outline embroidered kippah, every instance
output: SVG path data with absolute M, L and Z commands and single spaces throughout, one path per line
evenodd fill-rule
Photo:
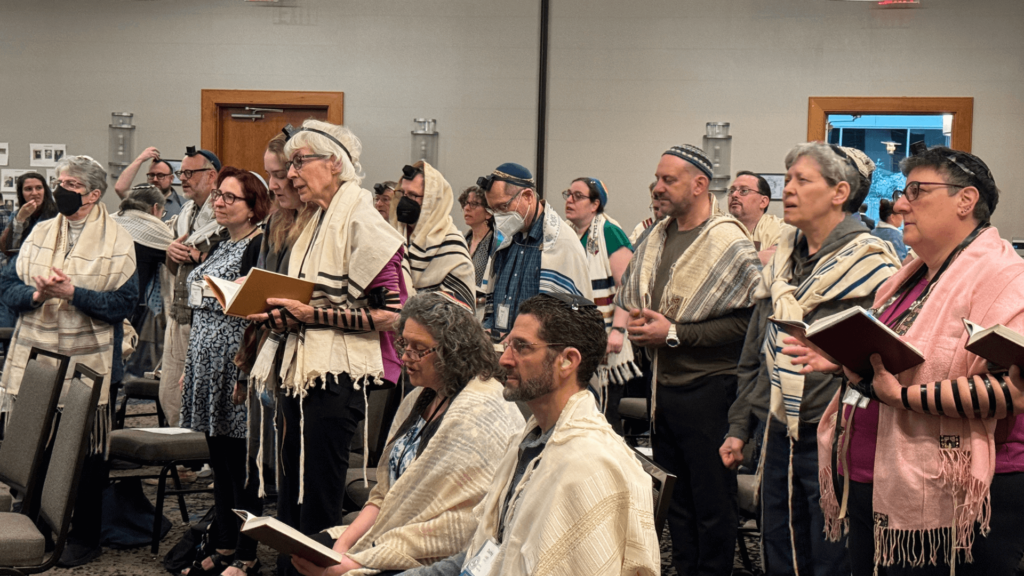
M 674 146 L 663 153 L 663 155 L 670 154 L 678 157 L 692 164 L 704 173 L 709 179 L 713 178 L 713 164 L 701 148 L 687 144 Z
M 515 163 L 503 163 L 492 172 L 495 180 L 502 180 L 517 185 L 528 187 L 532 187 L 535 185 L 531 171 L 522 165 Z

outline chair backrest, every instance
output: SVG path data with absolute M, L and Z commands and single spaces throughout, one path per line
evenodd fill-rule
M 633 448 L 634 453 L 637 457 L 645 471 L 651 476 L 653 487 L 655 528 L 659 540 L 662 535 L 676 480 L 676 476 L 670 473 L 640 452 Z
M 13 407 L 4 440 L 0 447 L 0 480 L 23 495 L 23 513 L 34 519 L 38 506 L 38 494 L 46 461 L 45 450 L 50 437 L 56 408 L 69 363 L 69 357 L 32 348 L 21 382 L 18 395 Z
M 54 555 L 59 557 L 65 542 L 81 474 L 97 409 L 103 377 L 81 364 L 76 364 L 68 392 L 65 396 L 64 407 L 58 423 L 56 436 L 42 492 L 40 518 L 58 536 Z

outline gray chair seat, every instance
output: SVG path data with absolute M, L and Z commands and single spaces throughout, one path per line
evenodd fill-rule
M 33 521 L 23 514 L 5 512 L 0 514 L 0 540 L 4 543 L 0 548 L 0 566 L 33 566 L 43 563 L 45 550 L 45 540 L 43 534 L 38 530 Z
M 179 462 L 209 459 L 209 453 L 204 434 L 197 432 L 170 435 L 147 432 L 133 429 L 113 430 L 110 436 L 110 457 L 142 463 Z
M 647 409 L 647 398 L 621 398 L 618 408 L 618 412 L 621 417 L 636 420 L 649 420 L 649 415 Z
M 157 400 L 159 397 L 159 388 L 160 384 L 159 380 L 133 377 L 129 376 L 123 382 L 123 386 L 125 394 L 130 397 L 140 399 Z
M 6 484 L 0 483 L 0 512 L 11 512 L 13 505 L 13 497 L 8 486 Z
M 739 474 L 737 477 L 738 493 L 737 501 L 739 510 L 746 516 L 753 517 L 757 515 L 758 511 L 755 501 L 755 496 L 757 489 L 756 480 L 756 476 L 752 474 Z

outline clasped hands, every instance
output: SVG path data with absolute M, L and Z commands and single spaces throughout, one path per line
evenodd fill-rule
M 36 290 L 32 296 L 33 302 L 40 303 L 52 298 L 56 298 L 68 301 L 72 300 L 75 288 L 71 281 L 63 272 L 60 268 L 53 267 L 51 270 L 54 274 L 48 277 L 42 276 L 32 276 L 36 286 Z
M 182 243 L 188 236 L 187 234 L 181 236 L 170 243 L 167 249 L 167 253 L 171 260 L 179 264 L 190 263 L 194 263 L 198 261 L 201 256 L 201 252 L 193 247 L 186 246 Z
M 641 346 L 659 347 L 666 345 L 666 340 L 671 323 L 665 316 L 653 310 L 647 308 L 639 309 L 634 308 L 629 311 L 629 320 L 627 326 L 627 333 L 631 343 Z

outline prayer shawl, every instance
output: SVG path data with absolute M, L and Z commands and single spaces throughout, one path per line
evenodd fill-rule
M 39 306 L 20 315 L 9 350 L 0 385 L 0 411 L 10 411 L 12 398 L 17 396 L 31 348 L 36 347 L 72 357 L 70 367 L 80 362 L 103 376 L 102 387 L 92 441 L 92 454 L 105 451 L 107 433 L 110 429 L 108 398 L 113 357 L 123 351 L 113 349 L 115 333 L 114 326 L 80 312 L 68 301 L 52 298 Z M 130 234 L 110 217 L 104 204 L 98 202 L 86 217 L 85 224 L 76 244 L 67 252 L 70 224 L 63 215 L 38 223 L 23 244 L 16 265 L 19 278 L 28 285 L 34 285 L 33 276 L 52 276 L 52 268 L 60 268 L 77 288 L 103 292 L 115 291 L 132 278 L 136 268 L 134 241 Z M 62 392 L 61 405 L 74 371 L 69 369 Z
M 403 262 L 407 283 L 411 283 L 410 297 L 418 291 L 429 291 L 442 290 L 450 293 L 473 309 L 475 305 L 475 269 L 463 235 L 456 227 L 450 215 L 453 204 L 453 193 L 450 185 L 436 169 L 422 160 L 413 165 L 424 170 L 424 196 L 420 216 L 410 238 L 407 225 L 396 220 L 397 201 L 391 203 L 389 221 L 406 241 L 406 250 Z
M 766 213 L 764 213 L 758 221 L 753 231 L 750 231 L 750 240 L 755 243 L 755 249 L 759 250 L 766 250 L 779 243 L 783 231 L 793 228 L 792 226 L 785 224 L 782 218 Z
M 994 474 L 995 458 L 994 438 L 996 419 L 962 419 L 920 414 L 880 403 L 873 486 L 875 564 L 921 566 L 943 559 L 953 564 L 956 557 L 970 563 L 975 523 L 980 524 L 981 534 L 987 533 L 990 513 L 989 487 Z M 983 232 L 950 264 L 918 311 L 914 322 L 901 337 L 924 353 L 925 363 L 896 376 L 903 387 L 988 372 L 985 360 L 963 349 L 968 337 L 960 319 L 965 318 L 987 327 L 999 323 L 1018 331 L 1024 331 L 1024 263 L 994 227 Z M 832 444 L 840 400 L 837 393 L 823 415 L 818 432 L 821 505 L 826 521 L 826 535 L 834 540 L 838 539 L 845 520 L 840 520 L 831 467 Z M 898 287 L 924 264 L 920 259 L 909 263 L 879 288 L 875 298 L 875 308 L 880 311 L 892 303 Z M 909 544 L 912 537 L 929 541 L 933 551 L 928 557 Z
M 617 305 L 628 310 L 649 308 L 656 310 L 676 324 L 697 322 L 722 316 L 736 310 L 753 306 L 755 290 L 758 286 L 760 262 L 742 224 L 732 216 L 718 210 L 716 198 L 711 195 L 712 212 L 703 229 L 681 258 L 671 266 L 668 280 L 660 303 L 650 303 L 650 296 L 666 239 L 668 226 L 677 226 L 675 219 L 667 218 L 656 223 L 648 237 L 635 251 L 625 275 L 626 279 L 616 299 Z
M 125 212 L 110 216 L 130 234 L 136 243 L 157 250 L 166 251 L 170 243 L 175 239 L 168 224 L 152 215 L 139 210 L 126 210 Z
M 889 244 L 864 232 L 830 255 L 820 258 L 811 275 L 799 286 L 792 285 L 793 271 L 792 255 L 800 236 L 796 227 L 786 227 L 778 242 L 778 250 L 762 271 L 762 280 L 755 294 L 756 299 L 771 298 L 774 319 L 803 321 L 804 317 L 824 302 L 864 298 L 869 296 L 900 267 L 899 258 Z M 764 359 L 771 384 L 770 411 L 779 421 L 786 423 L 788 436 L 794 440 L 798 439 L 800 408 L 803 397 L 804 376 L 799 373 L 801 367 L 792 365 L 792 357 L 781 353 L 783 334 L 775 324 L 769 323 L 763 347 Z
M 504 536 L 489 576 L 573 576 L 616 576 L 655 575 L 660 573 L 660 548 L 654 528 L 652 482 L 631 451 L 598 411 L 589 391 L 583 390 L 572 396 L 563 410 L 543 451 L 526 469 L 506 513 Z M 539 425 L 532 416 L 523 430 L 509 445 L 499 465 L 486 496 L 476 510 L 479 524 L 467 549 L 467 564 L 486 541 L 497 534 L 501 511 L 518 463 L 519 445 L 529 432 Z
M 591 283 L 586 257 L 578 237 L 573 229 L 559 217 L 555 211 L 549 207 L 543 211 L 543 233 L 539 294 L 562 293 L 573 294 L 592 299 Z M 488 261 L 479 293 L 486 296 L 485 316 L 493 315 L 493 292 L 496 275 L 494 268 L 494 253 Z M 510 242 L 494 252 L 509 248 Z
M 428 444 L 393 485 L 389 485 L 388 459 L 396 441 L 395 434 L 410 413 L 422 391 L 418 388 L 404 399 L 391 427 L 390 438 L 377 469 L 377 483 L 371 492 L 367 503 L 378 506 L 380 511 L 372 527 L 350 549 L 346 555 L 366 568 L 346 573 L 352 576 L 377 573 L 382 570 L 406 570 L 429 564 L 464 551 L 478 524 L 473 509 L 485 496 L 511 437 L 521 432 L 524 420 L 515 403 L 503 400 L 502 385 L 493 379 L 482 381 L 474 378 L 451 402 L 440 425 Z M 328 531 L 336 539 L 344 528 L 336 528 Z
M 618 291 L 612 271 L 604 231 L 606 221 L 621 228 L 614 220 L 600 212 L 593 219 L 589 228 L 586 248 L 585 248 L 594 301 L 604 318 L 606 332 L 611 330 L 615 310 L 614 297 Z M 596 374 L 600 397 L 604 397 L 603 391 L 608 384 L 624 385 L 630 379 L 643 375 L 634 362 L 632 347 L 628 339 L 624 339 L 622 349 L 619 353 L 609 354 L 604 363 L 599 366 Z
M 359 308 L 367 306 L 365 289 L 402 246 L 402 239 L 373 207 L 369 191 L 361 189 L 357 183 L 350 181 L 342 184 L 325 213 L 318 207 L 293 246 L 287 275 L 315 282 L 315 287 L 309 304 L 314 307 Z M 356 390 L 362 389 L 366 396 L 366 384 L 383 384 L 384 371 L 380 343 L 381 333 L 373 330 L 360 333 L 347 333 L 326 325 L 308 324 L 287 334 L 280 372 L 280 389 L 286 393 L 303 398 L 310 387 L 330 375 L 348 374 Z M 258 353 L 250 378 L 261 392 L 264 388 L 278 350 L 279 338 L 268 338 Z M 304 436 L 300 450 L 299 504 L 304 499 Z

